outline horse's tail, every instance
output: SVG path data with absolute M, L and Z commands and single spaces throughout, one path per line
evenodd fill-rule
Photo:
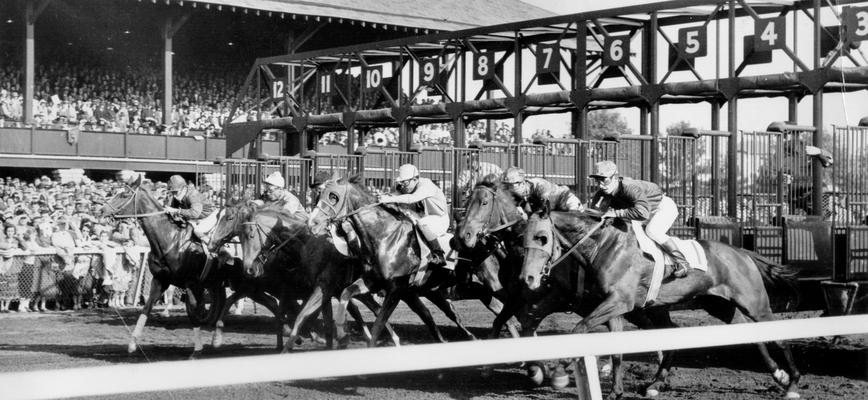
M 800 298 L 799 287 L 797 277 L 798 271 L 788 266 L 779 264 L 753 251 L 747 250 L 741 250 L 745 253 L 752 259 L 762 277 L 763 282 L 770 298 L 787 299 L 785 310 L 794 310 L 798 303 Z

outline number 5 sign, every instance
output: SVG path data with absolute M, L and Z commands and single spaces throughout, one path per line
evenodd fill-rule
M 677 46 L 681 53 L 683 58 L 689 59 L 706 56 L 707 54 L 707 35 L 705 27 L 691 27 L 680 29 L 678 32 L 678 38 L 679 38 Z
M 626 65 L 630 54 L 630 36 L 610 36 L 605 39 L 604 44 L 604 49 L 602 63 L 605 66 L 621 66 Z
M 780 49 L 784 47 L 786 43 L 786 36 L 785 21 L 784 17 L 770 19 L 762 19 L 756 20 L 755 26 L 754 45 L 754 51 L 759 52 L 769 51 L 773 49 Z

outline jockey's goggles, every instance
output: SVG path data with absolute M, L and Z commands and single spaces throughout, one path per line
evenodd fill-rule
M 413 182 L 414 182 L 418 180 L 418 176 L 405 180 L 396 182 L 397 185 L 403 187 L 407 186 Z
M 597 184 L 601 186 L 608 185 L 613 181 L 614 175 L 606 177 L 600 176 L 594 176 L 592 177 Z

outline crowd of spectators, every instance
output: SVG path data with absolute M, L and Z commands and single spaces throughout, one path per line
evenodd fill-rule
M 38 64 L 36 72 L 33 105 L 34 120 L 37 127 L 63 129 L 76 126 L 85 131 L 125 132 L 143 134 L 189 135 L 218 136 L 229 114 L 232 99 L 240 82 L 235 82 L 244 74 L 228 68 L 197 69 L 195 73 L 177 72 L 174 77 L 172 125 L 162 124 L 164 110 L 160 98 L 161 76 L 154 70 L 110 69 L 96 65 L 62 63 L 58 64 Z M 22 71 L 20 67 L 11 65 L 0 65 L 0 124 L 19 127 L 22 123 L 24 95 L 21 87 Z
M 133 278 L 133 269 L 138 267 L 136 255 L 140 248 L 148 246 L 148 241 L 137 223 L 130 219 L 103 219 L 98 217 L 101 204 L 124 186 L 111 180 L 95 182 L 84 177 L 78 182 L 62 182 L 43 176 L 32 181 L 12 177 L 0 178 L 0 223 L 3 227 L 0 237 L 0 310 L 5 311 L 14 303 L 18 303 L 17 311 L 38 311 L 46 309 L 46 299 L 58 299 L 54 307 L 61 308 L 73 306 L 59 301 L 64 279 L 71 279 L 73 290 L 85 280 L 101 280 L 103 284 L 104 302 L 114 306 L 133 304 L 132 294 L 127 292 Z M 161 199 L 166 197 L 165 183 L 145 181 Z

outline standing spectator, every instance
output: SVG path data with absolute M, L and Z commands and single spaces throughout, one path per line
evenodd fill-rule
M 15 225 L 9 224 L 4 226 L 4 231 L 0 238 L 0 270 L 0 311 L 4 312 L 9 310 L 10 303 L 17 300 L 20 308 L 21 300 L 19 296 L 19 271 L 14 270 L 14 260 L 13 256 L 19 252 L 20 248 L 20 244 L 18 240 L 17 229 Z

